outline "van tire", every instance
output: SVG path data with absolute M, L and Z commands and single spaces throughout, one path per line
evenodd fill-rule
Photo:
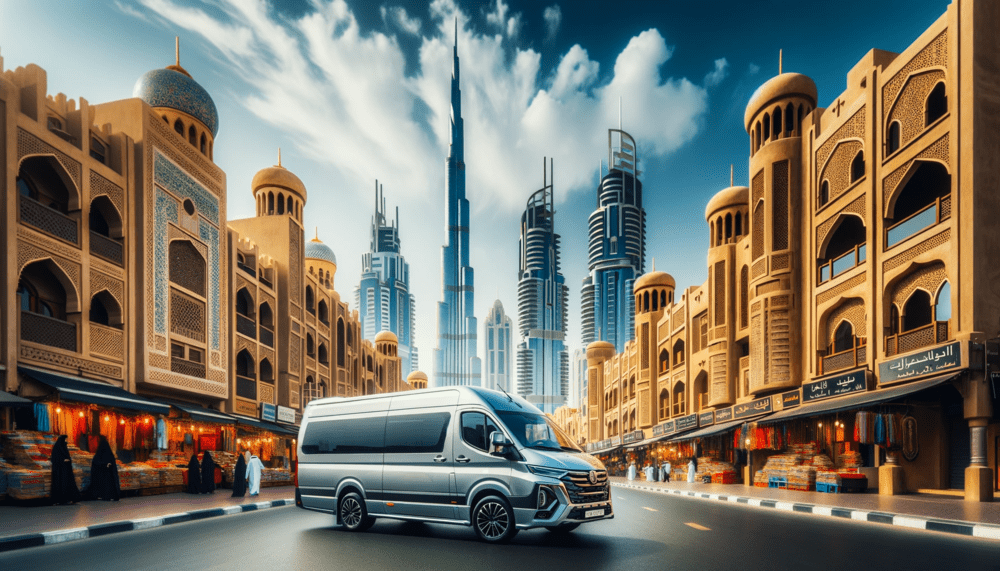
M 374 518 L 368 515 L 364 499 L 356 492 L 350 492 L 341 497 L 338 507 L 338 515 L 342 525 L 348 531 L 363 531 L 369 529 L 374 523 Z
M 472 525 L 479 538 L 485 542 L 497 544 L 509 542 L 518 532 L 513 510 L 509 502 L 501 496 L 491 495 L 483 498 L 478 501 L 472 511 Z

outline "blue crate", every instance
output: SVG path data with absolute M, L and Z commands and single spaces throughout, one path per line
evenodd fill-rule
M 775 477 L 769 477 L 768 488 L 787 488 L 787 478 Z
M 836 484 L 832 483 L 826 483 L 816 482 L 816 491 L 826 493 L 840 493 L 840 486 Z

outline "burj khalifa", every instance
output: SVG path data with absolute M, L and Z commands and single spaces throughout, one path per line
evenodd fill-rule
M 481 361 L 477 355 L 477 320 L 474 315 L 474 272 L 470 264 L 469 227 L 469 203 L 466 199 L 464 149 L 464 129 L 461 111 L 461 91 L 459 85 L 459 58 L 457 50 L 457 21 L 451 84 L 451 138 L 449 155 L 446 162 L 446 242 L 442 249 L 442 300 L 438 304 L 438 343 L 434 353 L 433 382 L 435 386 L 481 386 Z

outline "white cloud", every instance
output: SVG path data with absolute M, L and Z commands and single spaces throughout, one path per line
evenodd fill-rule
M 520 12 L 515 14 L 509 18 L 506 17 L 510 7 L 502 0 L 496 0 L 494 10 L 486 14 L 487 23 L 506 33 L 507 37 L 515 39 L 518 35 L 522 26 L 522 15 Z
M 403 31 L 414 36 L 419 36 L 423 22 L 418 18 L 410 18 L 405 9 L 399 6 L 389 7 L 382 6 L 380 10 L 383 21 L 390 22 L 396 25 Z
M 560 6 L 558 4 L 545 8 L 543 12 L 543 18 L 546 28 L 546 41 L 553 39 L 556 35 L 561 24 L 562 15 Z
M 508 19 L 507 26 L 507 33 L 508 37 L 515 38 L 517 37 L 520 31 L 522 24 L 522 17 L 521 13 L 517 13 L 516 15 Z
M 758 73 L 760 71 L 760 67 L 757 65 L 753 63 L 749 63 L 748 68 L 748 72 L 750 75 L 754 75 Z
M 718 85 L 728 76 L 728 63 L 725 58 L 721 58 L 714 61 L 715 68 L 705 76 L 704 83 L 706 87 L 713 87 Z

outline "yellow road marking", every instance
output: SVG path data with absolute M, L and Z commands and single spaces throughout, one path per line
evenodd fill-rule
M 685 525 L 701 531 L 710 531 L 710 528 L 694 523 L 690 522 L 686 522 Z
M 654 512 L 658 511 L 658 510 L 648 507 L 643 506 L 643 509 Z

